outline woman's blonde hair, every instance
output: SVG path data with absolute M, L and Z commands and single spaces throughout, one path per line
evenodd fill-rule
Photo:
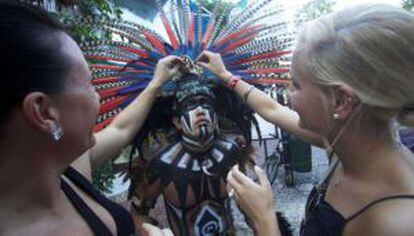
M 305 70 L 314 82 L 322 86 L 340 85 L 345 83 L 354 89 L 359 100 L 365 105 L 375 108 L 379 111 L 391 111 L 392 115 L 396 116 L 400 123 L 404 125 L 414 126 L 414 14 L 392 6 L 380 4 L 363 4 L 339 11 L 309 22 L 299 34 L 297 51 L 300 53 Z

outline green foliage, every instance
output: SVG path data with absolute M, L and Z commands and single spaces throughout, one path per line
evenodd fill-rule
M 80 10 L 83 15 L 100 14 L 105 15 L 105 16 L 110 18 L 114 17 L 119 18 L 121 17 L 122 12 L 119 7 L 115 5 L 115 4 L 108 0 L 77 0 L 77 5 L 79 5 Z
M 402 5 L 404 9 L 411 11 L 413 11 L 414 7 L 414 0 L 402 0 Z
M 315 19 L 321 16 L 329 13 L 332 12 L 332 7 L 336 4 L 336 0 L 310 0 L 308 3 L 303 6 L 299 12 L 299 15 L 305 19 L 306 20 L 310 20 Z
M 217 4 L 220 4 L 219 8 L 222 9 L 231 9 L 235 7 L 235 4 L 225 1 L 227 2 L 222 1 L 212 0 L 203 0 L 199 1 L 201 5 L 202 6 L 207 10 L 211 12 L 212 12 Z
M 113 181 L 115 178 L 114 172 L 111 159 L 102 165 L 102 167 L 92 172 L 92 180 L 93 184 L 99 191 L 106 192 L 110 192 L 110 190 L 113 184 Z
M 103 17 L 120 19 L 122 12 L 118 6 L 117 6 L 109 0 L 77 0 L 73 2 L 79 7 L 79 13 L 83 16 L 103 16 Z M 71 35 L 78 43 L 87 40 L 102 40 L 110 38 L 111 34 L 98 29 L 94 29 L 90 27 L 79 25 L 74 25 L 68 24 L 68 30 Z M 55 14 L 58 19 L 62 22 L 71 22 L 76 16 L 75 14 L 66 12 L 59 12 Z

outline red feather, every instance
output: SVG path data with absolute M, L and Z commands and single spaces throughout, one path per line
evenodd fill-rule
M 192 13 L 190 13 L 190 23 L 188 35 L 189 39 L 189 41 L 193 46 L 194 38 L 194 14 Z
M 255 38 L 256 35 L 255 34 L 250 36 L 249 37 L 237 40 L 228 45 L 228 46 L 220 51 L 221 53 L 221 55 L 223 55 L 230 51 L 231 51 L 243 45 L 248 43 Z
M 164 55 L 167 55 L 166 51 L 165 51 L 163 43 L 161 42 L 157 39 L 147 32 L 143 30 L 142 33 L 151 44 L 160 52 Z
M 289 68 L 269 68 L 265 69 L 254 69 L 242 71 L 244 72 L 252 74 L 261 74 L 278 73 L 286 73 L 290 71 Z
M 106 119 L 95 125 L 94 130 L 95 133 L 100 131 L 110 124 L 111 122 L 114 118 L 115 117 L 110 117 Z
M 163 17 L 161 18 L 165 29 L 167 33 L 170 40 L 171 44 L 174 49 L 177 49 L 178 47 L 178 43 L 176 38 L 168 22 L 165 17 Z
M 115 58 L 108 56 L 104 56 L 90 55 L 86 55 L 85 58 L 93 60 L 108 60 L 122 62 L 128 62 L 129 60 L 127 59 Z
M 121 66 L 109 65 L 96 65 L 92 64 L 89 66 L 92 70 L 93 68 L 97 69 L 101 69 L 114 70 L 120 70 L 124 69 L 124 66 L 120 65 Z
M 117 95 L 118 91 L 122 89 L 124 87 L 113 87 L 115 88 L 111 88 L 99 90 L 97 92 L 102 100 L 103 97 L 104 98 L 105 98 Z
M 118 77 L 117 77 L 109 76 L 111 77 L 106 77 L 96 78 L 91 81 L 93 85 L 97 85 L 110 83 L 119 82 Z
M 100 104 L 99 116 L 109 111 L 114 109 L 126 100 L 129 96 L 127 95 L 122 95 L 124 96 L 120 96 L 115 99 L 102 104 Z
M 216 22 L 212 19 L 211 19 L 208 26 L 206 31 L 202 39 L 202 49 L 204 50 L 213 32 L 214 28 L 214 22 Z
M 231 40 L 238 38 L 240 39 L 252 34 L 253 32 L 256 33 L 259 31 L 262 26 L 263 25 L 259 25 L 255 26 L 252 26 L 245 29 L 240 30 L 225 37 L 217 42 L 216 45 L 219 46 L 228 41 Z
M 244 63 L 256 60 L 260 60 L 273 58 L 277 58 L 287 54 L 291 53 L 291 51 L 281 51 L 275 50 L 273 51 L 272 51 L 256 55 L 243 59 L 241 59 L 231 63 L 232 64 L 237 64 Z
M 249 80 L 249 83 L 254 84 L 266 85 L 273 84 L 280 84 L 285 85 L 290 84 L 290 83 L 289 79 L 278 79 L 266 78 L 263 78 L 259 79 L 255 79 Z
M 140 50 L 127 47 L 121 46 L 119 46 L 119 48 L 129 52 L 134 53 L 144 58 L 148 58 L 149 54 L 147 52 Z

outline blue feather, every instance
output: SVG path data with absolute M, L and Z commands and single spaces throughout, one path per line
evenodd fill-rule
M 146 82 L 142 82 L 134 83 L 127 87 L 119 91 L 118 94 L 123 95 L 139 91 L 140 90 L 142 90 L 146 88 L 149 82 L 145 81 Z

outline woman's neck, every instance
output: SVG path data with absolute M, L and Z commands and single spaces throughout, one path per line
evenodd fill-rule
M 54 209 L 63 199 L 60 189 L 60 176 L 62 171 L 49 161 L 56 157 L 49 153 L 47 147 L 40 147 L 40 145 L 29 144 L 24 147 L 16 145 L 12 146 L 8 145 L 4 147 L 3 142 L 0 146 L 0 204 L 2 207 L 2 211 L 7 210 L 14 211 L 12 210 L 33 209 Z
M 375 129 L 366 125 L 357 127 L 350 125 L 347 130 L 345 130 L 334 147 L 335 154 L 339 157 L 343 166 L 344 172 L 346 174 L 354 176 L 365 176 L 367 171 L 372 167 L 375 166 L 382 161 L 399 153 L 399 148 L 392 137 L 390 129 L 388 125 L 381 126 L 382 128 Z

